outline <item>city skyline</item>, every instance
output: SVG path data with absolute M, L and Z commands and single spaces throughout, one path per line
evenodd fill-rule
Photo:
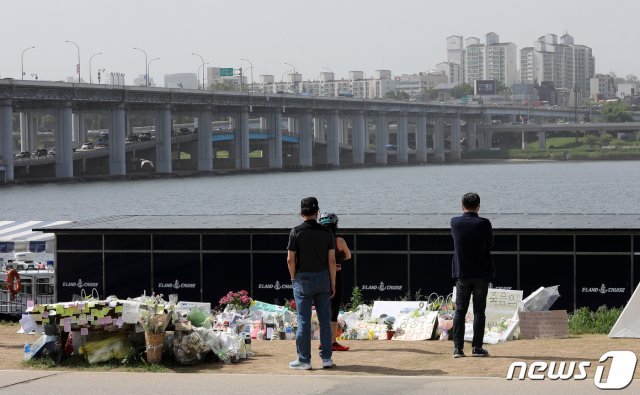
M 242 15 L 232 2 L 186 0 L 176 7 L 167 2 L 142 0 L 132 4 L 121 0 L 112 1 L 109 5 L 88 6 L 86 1 L 70 0 L 53 3 L 36 0 L 28 3 L 9 1 L 4 4 L 3 14 L 14 16 L 6 19 L 0 27 L 0 34 L 6 38 L 0 45 L 0 77 L 20 79 L 21 67 L 30 81 L 36 73 L 41 80 L 64 80 L 68 77 L 76 77 L 77 48 L 66 41 L 76 41 L 81 52 L 81 74 L 84 81 L 89 82 L 89 59 L 92 55 L 92 78 L 96 83 L 97 69 L 125 73 L 128 85 L 145 72 L 145 62 L 158 58 L 151 66 L 150 77 L 160 84 L 165 74 L 195 73 L 203 61 L 191 52 L 200 53 L 209 66 L 245 68 L 247 77 L 249 64 L 239 59 L 249 59 L 254 66 L 253 75 L 270 74 L 278 77 L 294 66 L 306 81 L 316 79 L 321 72 L 331 70 L 339 80 L 353 70 L 362 70 L 368 75 L 379 69 L 389 69 L 396 75 L 428 71 L 447 58 L 445 38 L 452 35 L 483 38 L 490 31 L 499 33 L 501 41 L 515 43 L 519 49 L 532 45 L 537 38 L 548 33 L 561 35 L 567 31 L 581 44 L 591 47 L 596 58 L 596 73 L 639 74 L 640 55 L 624 48 L 632 48 L 633 10 L 640 10 L 640 4 L 625 0 L 616 3 L 621 11 L 612 22 L 610 32 L 591 23 L 598 10 L 596 1 L 538 2 L 525 16 L 508 1 L 487 0 L 482 10 L 475 10 L 470 1 L 459 2 L 463 12 L 451 14 L 448 5 L 423 3 L 416 1 L 400 1 L 393 10 L 384 2 L 376 0 L 361 4 L 342 3 L 334 0 L 301 3 L 288 0 L 268 3 L 251 0 L 243 1 Z M 144 49 L 148 55 L 146 60 L 134 47 Z M 524 19 L 533 23 L 519 23 Z

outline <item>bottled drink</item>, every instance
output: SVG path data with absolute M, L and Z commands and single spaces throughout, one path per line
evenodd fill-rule
M 30 344 L 25 342 L 24 349 L 24 360 L 29 360 L 31 355 L 31 348 Z
M 251 350 L 251 337 L 250 333 L 246 333 L 245 336 L 245 347 L 247 355 L 248 356 L 250 356 Z

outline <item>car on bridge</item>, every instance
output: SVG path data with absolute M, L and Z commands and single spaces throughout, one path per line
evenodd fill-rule
M 16 159 L 24 159 L 29 158 L 31 157 L 31 153 L 28 151 L 22 151 L 16 155 Z
M 48 152 L 46 148 L 42 148 L 44 149 L 38 149 L 36 152 L 36 156 L 39 157 L 46 157 L 48 154 Z
M 96 148 L 93 142 L 87 142 L 83 144 L 82 143 L 81 149 L 84 150 L 88 150 Z
M 139 141 L 143 142 L 146 141 L 150 141 L 151 139 L 151 133 L 149 132 L 143 132 L 145 133 L 141 133 L 139 137 Z
M 125 140 L 126 143 L 138 142 L 139 140 L 139 136 L 135 134 L 130 134 L 132 135 L 127 136 Z

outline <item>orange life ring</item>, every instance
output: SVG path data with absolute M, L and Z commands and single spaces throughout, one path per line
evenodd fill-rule
M 20 276 L 16 269 L 10 269 L 7 273 L 7 287 L 10 294 L 10 299 L 15 301 L 15 296 L 20 292 L 22 288 Z

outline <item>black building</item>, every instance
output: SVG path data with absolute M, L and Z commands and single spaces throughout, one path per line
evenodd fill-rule
M 297 215 L 215 215 L 211 216 L 119 216 L 80 222 L 40 230 L 55 233 L 57 300 L 70 300 L 84 288 L 88 294 L 96 287 L 101 296 L 114 295 L 123 298 L 139 296 L 144 292 L 177 293 L 182 300 L 211 302 L 213 306 L 229 290 L 248 289 L 254 298 L 268 302 L 292 297 L 285 251 L 290 228 L 301 222 Z M 612 307 L 626 304 L 640 279 L 640 215 L 575 215 L 483 214 L 493 222 L 495 233 L 494 259 L 498 271 L 493 287 L 523 290 L 525 296 L 541 286 L 559 285 L 561 297 L 553 308 L 572 310 L 583 305 L 594 309 L 603 304 Z M 349 296 L 352 286 L 361 287 L 366 300 L 393 300 L 416 292 L 446 294 L 452 292 L 451 263 L 453 244 L 449 228 L 450 214 L 401 215 L 340 215 L 341 233 L 353 252 L 353 260 L 344 266 L 345 294 Z

